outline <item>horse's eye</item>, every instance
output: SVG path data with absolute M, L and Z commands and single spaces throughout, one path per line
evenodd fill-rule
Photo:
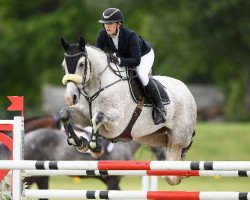
M 82 67 L 85 65 L 82 63 L 81 62 L 79 66 Z

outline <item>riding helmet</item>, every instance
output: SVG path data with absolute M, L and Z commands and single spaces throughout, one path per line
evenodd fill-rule
M 107 23 L 122 22 L 124 21 L 122 12 L 117 8 L 109 8 L 105 10 L 102 15 L 101 20 L 98 21 L 101 23 Z

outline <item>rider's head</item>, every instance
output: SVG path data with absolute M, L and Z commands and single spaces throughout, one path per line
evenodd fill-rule
M 124 20 L 122 12 L 117 8 L 109 8 L 105 10 L 102 15 L 101 20 L 98 21 L 103 24 L 105 29 L 109 35 L 116 35 L 116 34 L 118 30 L 122 25 Z

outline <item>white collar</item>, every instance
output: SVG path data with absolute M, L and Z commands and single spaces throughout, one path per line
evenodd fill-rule
M 120 30 L 118 28 L 117 34 L 113 36 L 114 35 L 110 36 L 112 39 L 118 39 L 119 38 L 119 34 Z

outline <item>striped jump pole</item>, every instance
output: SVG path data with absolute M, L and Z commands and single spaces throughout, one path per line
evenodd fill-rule
M 250 175 L 250 171 L 223 171 L 203 170 L 25 170 L 24 172 L 25 176 L 58 176 L 62 175 L 77 176 L 212 176 L 233 177 L 249 177 Z
M 59 170 L 204 170 L 227 171 L 250 171 L 250 161 L 123 161 L 119 160 L 115 161 L 53 161 L 17 160 L 9 161 L 11 160 L 2 160 L 0 163 L 0 169 L 25 170 Z
M 23 196 L 29 198 L 61 198 L 72 199 L 76 198 L 95 199 L 127 199 L 125 200 L 132 199 L 138 199 L 165 200 L 210 200 L 214 199 L 219 200 L 246 200 L 250 199 L 250 193 L 246 192 L 194 192 L 172 191 L 118 191 L 112 190 L 106 191 L 98 190 L 94 191 L 88 190 L 29 190 L 25 189 L 23 192 Z

